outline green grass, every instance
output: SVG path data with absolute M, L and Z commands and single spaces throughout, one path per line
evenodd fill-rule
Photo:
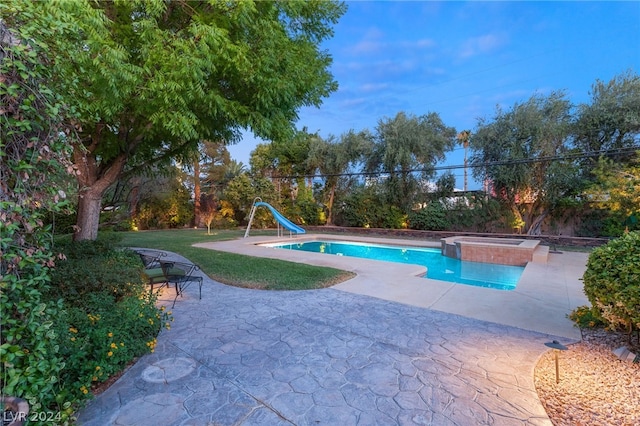
M 241 287 L 270 290 L 299 290 L 323 288 L 339 283 L 353 277 L 353 273 L 332 268 L 315 266 L 272 259 L 260 258 L 195 247 L 191 246 L 196 243 L 229 240 L 243 237 L 244 231 L 234 230 L 217 230 L 208 235 L 205 230 L 195 229 L 184 229 L 182 230 L 168 230 L 118 233 L 123 237 L 121 245 L 128 247 L 141 247 L 171 251 L 179 254 L 199 265 L 208 276 L 217 281 L 227 284 Z M 252 231 L 252 235 L 272 235 L 274 231 Z

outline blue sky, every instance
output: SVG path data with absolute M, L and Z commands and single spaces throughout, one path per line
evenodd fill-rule
M 432 112 L 438 113 L 446 124 L 459 130 L 474 129 L 479 118 L 492 118 L 497 105 L 507 108 L 536 94 L 544 95 L 556 90 L 565 90 L 568 98 L 576 104 L 589 102 L 591 85 L 598 79 L 607 81 L 629 69 L 640 73 L 640 2 L 499 2 L 359 1 L 347 2 L 348 10 L 335 28 L 335 36 L 322 45 L 333 57 L 332 73 L 340 87 L 319 108 L 302 108 L 297 128 L 307 127 L 309 132 L 318 132 L 323 137 L 368 129 L 374 132 L 378 121 L 393 117 L 401 111 L 418 116 Z M 233 158 L 248 165 L 250 153 L 259 141 L 247 133 L 241 142 L 228 148 Z M 443 165 L 462 165 L 463 152 L 461 148 L 449 154 Z M 462 170 L 453 170 L 458 179 L 458 187 L 462 186 Z M 478 187 L 477 183 L 470 183 L 470 187 Z

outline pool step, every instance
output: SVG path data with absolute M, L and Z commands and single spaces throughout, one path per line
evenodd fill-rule
M 538 245 L 535 249 L 532 254 L 532 262 L 537 263 L 547 263 L 549 251 L 549 246 Z

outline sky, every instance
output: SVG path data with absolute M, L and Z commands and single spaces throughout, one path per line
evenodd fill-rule
M 298 129 L 306 128 L 324 138 L 367 129 L 374 133 L 378 122 L 396 117 L 399 112 L 419 116 L 433 112 L 438 113 L 446 125 L 473 132 L 481 118 L 491 120 L 498 105 L 505 110 L 536 95 L 545 95 L 562 89 L 574 104 L 590 103 L 590 89 L 597 80 L 607 81 L 629 70 L 640 74 L 640 2 L 565 2 L 543 1 L 530 2 L 384 1 L 349 1 L 347 11 L 335 27 L 335 36 L 321 45 L 333 58 L 331 71 L 340 88 L 324 100 L 320 108 L 302 108 L 299 112 Z M 248 165 L 250 153 L 261 140 L 246 132 L 239 143 L 228 147 L 233 159 Z M 464 151 L 461 147 L 448 154 L 446 160 L 438 165 L 461 165 Z M 463 169 L 455 169 L 457 187 L 462 189 Z M 477 189 L 481 185 L 469 178 L 469 189 Z

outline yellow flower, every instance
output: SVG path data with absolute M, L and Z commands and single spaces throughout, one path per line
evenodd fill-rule
M 110 347 L 113 349 L 117 349 L 117 347 L 118 347 L 116 343 L 111 343 Z
M 108 335 L 108 337 L 111 337 L 109 338 L 113 337 L 113 333 L 111 332 L 109 332 Z
M 121 342 L 120 345 L 122 347 L 126 346 L 125 345 L 124 342 Z
M 92 381 L 96 381 L 99 379 L 95 376 L 93 376 L 92 379 Z
M 164 311 L 166 308 L 164 305 L 160 307 L 160 311 Z
M 168 315 L 172 315 L 172 311 L 168 311 L 167 314 Z
M 72 327 L 71 328 L 70 326 L 69 331 L 73 333 L 78 333 L 78 330 L 76 328 Z
M 70 339 L 71 341 L 75 341 L 77 339 L 75 337 L 71 337 Z
M 97 371 L 101 369 L 101 367 L 100 366 L 96 366 L 95 369 Z
M 88 393 L 88 389 L 84 386 L 83 385 L 80 389 L 83 394 L 87 394 Z
M 111 352 L 110 350 L 107 354 L 108 357 L 111 357 L 113 354 L 112 350 Z

